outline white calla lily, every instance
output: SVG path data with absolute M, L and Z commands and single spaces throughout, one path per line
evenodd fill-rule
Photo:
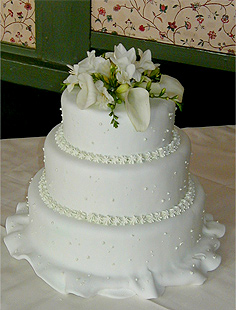
M 125 100 L 125 106 L 127 113 L 128 116 L 133 125 L 136 130 L 137 131 L 142 132 L 146 130 L 149 125 L 150 121 L 150 109 L 149 94 L 147 90 L 143 88 L 130 88 L 127 92 Z
M 92 105 L 95 104 L 97 99 L 98 91 L 94 84 L 92 76 L 87 73 L 80 73 L 82 74 L 78 75 L 79 85 L 81 89 L 78 94 L 76 99 L 78 107 L 82 110 L 87 108 Z
M 170 76 L 166 75 L 161 75 L 161 79 L 159 83 L 152 83 L 150 92 L 156 95 L 160 94 L 161 91 L 164 87 L 166 90 L 166 94 L 169 98 L 177 95 L 178 96 L 177 101 L 182 102 L 184 88 L 178 80 Z

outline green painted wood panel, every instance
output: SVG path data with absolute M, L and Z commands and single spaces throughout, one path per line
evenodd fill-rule
M 121 42 L 127 49 L 133 46 L 138 47 L 144 50 L 149 49 L 152 51 L 152 55 L 154 59 L 161 60 L 170 61 L 174 63 L 182 63 L 190 65 L 199 66 L 215 69 L 230 71 L 235 71 L 235 56 L 201 50 L 190 48 L 160 43 L 152 41 L 136 39 L 133 38 L 114 35 L 97 32 L 91 32 L 91 44 L 92 48 L 98 49 L 109 50 L 113 50 L 114 46 Z
M 36 0 L 36 50 L 29 49 L 11 44 L 1 43 L 2 56 L 1 54 L 2 73 L 1 78 L 6 81 L 22 84 L 44 89 L 58 91 L 64 78 L 68 75 L 68 69 L 65 64 L 72 64 L 77 62 L 86 56 L 86 52 L 90 47 L 90 0 L 76 0 L 54 1 Z

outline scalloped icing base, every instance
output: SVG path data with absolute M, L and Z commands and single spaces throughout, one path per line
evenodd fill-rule
M 12 257 L 19 259 L 25 259 L 30 263 L 37 275 L 57 291 L 64 294 L 71 293 L 86 298 L 98 295 L 115 298 L 126 298 L 137 294 L 146 299 L 156 298 L 163 294 L 166 286 L 187 285 L 200 285 L 206 280 L 208 271 L 216 269 L 221 261 L 221 257 L 214 252 L 221 246 L 217 238 L 222 237 L 226 231 L 224 225 L 214 222 L 212 216 L 204 213 L 203 209 L 205 198 L 204 193 L 197 179 L 193 177 L 196 188 L 196 196 L 194 205 L 180 216 L 168 219 L 159 223 L 119 227 L 98 225 L 66 217 L 48 208 L 41 199 L 38 192 L 38 184 L 42 171 L 38 171 L 30 186 L 29 195 L 29 209 L 26 203 L 19 203 L 15 215 L 7 218 L 6 226 L 7 234 L 4 241 Z

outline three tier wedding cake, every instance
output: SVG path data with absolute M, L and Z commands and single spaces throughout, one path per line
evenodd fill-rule
M 60 293 L 72 293 L 84 297 L 90 297 L 98 294 L 115 298 L 125 298 L 136 294 L 146 299 L 155 298 L 162 294 L 166 286 L 201 284 L 206 280 L 207 272 L 218 267 L 221 259 L 215 252 L 220 244 L 217 238 L 224 236 L 225 228 L 204 211 L 205 194 L 197 179 L 189 171 L 190 151 L 190 142 L 186 134 L 174 125 L 176 105 L 181 108 L 183 87 L 176 79 L 160 73 L 160 67 L 151 61 L 151 52 L 138 50 L 138 57 L 134 48 L 127 51 L 120 43 L 112 52 L 97 57 L 94 51 L 88 53 L 88 57 L 70 68 L 70 75 L 64 82 L 66 88 L 62 95 L 62 123 L 56 126 L 46 137 L 44 148 L 45 167 L 36 174 L 30 183 L 26 203 L 19 203 L 15 214 L 7 219 L 5 243 L 11 255 L 17 259 L 26 259 L 31 264 L 37 275 Z

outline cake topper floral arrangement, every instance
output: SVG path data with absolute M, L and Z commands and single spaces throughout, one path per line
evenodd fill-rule
M 128 115 L 136 131 L 145 131 L 149 125 L 150 119 L 150 98 L 161 98 L 174 101 L 177 106 L 181 109 L 182 98 L 184 89 L 178 80 L 167 75 L 161 75 L 159 64 L 154 64 L 151 59 L 151 51 L 147 49 L 144 53 L 138 48 L 138 58 L 134 47 L 127 51 L 123 45 L 114 46 L 114 52 L 108 52 L 101 56 L 96 56 L 95 51 L 87 52 L 87 58 L 72 66 L 68 65 L 70 69 L 68 78 L 63 82 L 70 93 L 76 86 L 80 88 L 76 100 L 78 107 L 82 110 L 94 105 L 110 110 L 111 124 L 116 128 L 119 126 L 118 117 L 115 113 L 117 105 L 124 104 Z

